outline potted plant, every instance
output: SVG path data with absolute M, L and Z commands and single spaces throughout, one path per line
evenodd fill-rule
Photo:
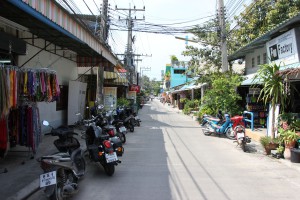
M 284 146 L 280 145 L 279 145 L 276 150 L 276 152 L 275 157 L 279 159 L 280 158 L 284 158 L 283 154 L 284 150 Z
M 299 140 L 299 136 L 295 131 L 295 130 L 290 129 L 284 130 L 283 128 L 279 128 L 279 135 L 280 139 L 284 144 L 285 148 L 284 153 L 284 158 L 286 159 L 290 159 L 291 155 L 290 149 L 295 147 L 295 145 L 298 138 Z
M 165 80 L 168 81 L 170 80 L 171 75 L 170 71 L 167 71 L 165 74 Z
M 277 147 L 278 149 L 279 144 L 278 140 L 274 138 L 273 140 L 270 136 L 264 136 L 260 138 L 260 142 L 261 144 L 265 149 L 266 155 L 270 155 L 271 154 L 271 150 L 276 150 Z

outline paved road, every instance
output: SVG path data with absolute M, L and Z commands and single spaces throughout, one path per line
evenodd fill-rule
M 79 200 L 84 199 L 119 200 L 161 200 L 180 199 L 185 200 L 189 199 L 194 200 L 208 199 L 217 200 L 269 200 L 298 199 L 300 188 L 300 172 L 285 165 L 276 160 L 252 151 L 245 153 L 230 140 L 224 138 L 203 135 L 200 126 L 189 117 L 176 112 L 168 106 L 161 104 L 157 99 L 145 106 L 140 112 L 143 124 L 133 133 L 128 133 L 124 156 L 120 165 L 116 167 L 116 171 L 113 177 L 107 177 L 101 167 L 89 162 L 86 175 L 80 182 L 80 191 L 72 199 Z M 45 199 L 41 191 L 28 198 L 33 200 L 40 199 Z

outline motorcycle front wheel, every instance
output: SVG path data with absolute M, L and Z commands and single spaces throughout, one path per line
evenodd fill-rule
M 112 176 L 114 173 L 115 169 L 115 165 L 113 164 L 106 164 L 104 167 L 105 172 L 108 176 Z
M 136 126 L 140 127 L 140 123 L 137 119 L 136 122 Z
M 118 136 L 123 144 L 126 143 L 126 137 L 124 133 L 122 132 L 121 131 L 118 135 Z
M 241 145 L 241 149 L 242 147 L 243 152 L 246 152 L 246 143 L 245 139 L 243 139 Z
M 134 125 L 131 123 L 129 123 L 128 126 L 128 128 L 130 132 L 134 132 Z
M 227 129 L 226 132 L 226 137 L 232 140 L 236 139 L 235 138 L 235 134 L 234 131 L 232 127 L 231 127 Z

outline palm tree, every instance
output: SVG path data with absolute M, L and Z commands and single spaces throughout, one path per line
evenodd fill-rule
M 270 102 L 273 109 L 272 116 L 272 138 L 276 137 L 275 136 L 275 107 L 278 103 L 279 104 L 283 107 L 285 107 L 285 102 L 287 98 L 287 94 L 285 90 L 284 83 L 284 77 L 279 74 L 280 68 L 280 64 L 278 65 L 275 63 L 269 63 L 271 64 L 267 64 L 261 65 L 256 76 L 254 77 L 254 81 L 252 82 L 262 82 L 262 87 L 263 87 L 259 94 L 258 101 L 261 100 L 263 101 L 265 105 Z

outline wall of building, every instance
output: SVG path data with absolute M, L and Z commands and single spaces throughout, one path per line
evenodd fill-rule
M 77 66 L 76 62 L 67 59 L 46 51 L 42 51 L 36 56 L 27 63 L 21 68 L 31 68 L 35 69 L 42 68 L 47 68 L 56 71 L 57 77 L 58 77 L 59 85 L 68 85 L 70 80 L 74 80 L 78 77 Z M 37 103 L 40 113 L 40 119 L 49 121 L 54 127 L 64 124 L 66 124 L 67 116 L 67 110 L 56 111 L 56 102 L 39 102 Z M 23 55 L 19 56 L 17 62 L 20 67 L 24 63 L 39 51 L 45 45 L 45 41 L 40 39 L 34 41 L 34 46 L 27 44 L 27 55 Z M 57 52 L 57 53 L 62 55 L 65 54 L 63 51 Z M 50 45 L 47 50 L 55 47 Z M 38 45 L 40 47 L 34 47 Z M 45 128 L 42 127 L 43 131 Z M 61 47 L 56 47 L 57 48 Z
M 176 68 L 172 67 L 171 70 L 171 79 L 170 88 L 186 83 L 188 80 L 187 81 L 187 76 L 185 74 L 186 68 L 182 68 L 180 67 Z M 181 73 L 174 73 L 174 70 L 179 70 L 183 72 Z
M 261 64 L 266 64 L 264 63 L 268 62 L 266 47 L 264 45 L 264 47 L 257 49 L 253 52 L 247 54 L 245 58 L 246 67 L 245 70 L 245 75 L 255 73 L 259 68 L 260 63 Z M 252 64 L 252 59 L 254 59 L 254 67 Z M 264 56 L 266 56 L 266 62 L 264 62 Z M 258 62 L 259 58 L 260 56 L 260 62 Z

